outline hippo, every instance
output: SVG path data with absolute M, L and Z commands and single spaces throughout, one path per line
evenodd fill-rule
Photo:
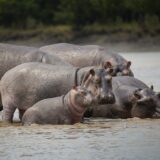
M 97 66 L 95 65 L 107 66 L 113 68 L 112 76 L 134 76 L 133 73 L 130 68 L 131 64 L 131 61 L 128 61 L 118 54 L 112 53 L 110 52 L 105 48 L 101 46 L 97 45 L 85 45 L 83 46 L 65 43 L 57 43 L 59 44 L 55 44 L 41 47 L 40 50 L 50 54 L 52 55 L 56 55 L 57 56 L 63 60 L 71 64 L 76 67 Z
M 73 87 L 66 95 L 58 97 L 45 99 L 38 102 L 28 109 L 24 114 L 22 118 L 22 124 L 25 125 L 30 125 L 34 123 L 39 124 L 73 124 L 81 122 L 82 120 L 83 115 L 87 107 L 93 104 L 94 100 L 94 98 L 90 91 L 89 91 L 85 88 L 81 86 L 76 86 L 78 87 Z
M 20 120 L 26 110 L 34 104 L 39 101 L 43 99 L 56 97 L 67 93 L 71 89 L 73 85 L 78 86 L 76 85 L 81 85 L 91 91 L 93 95 L 97 100 L 99 104 L 114 103 L 115 99 L 112 90 L 112 76 L 110 76 L 110 69 L 107 70 L 103 68 L 93 67 L 76 68 L 67 66 L 45 64 L 41 63 L 32 62 L 28 63 L 25 63 L 17 66 L 10 70 L 2 77 L 1 82 L 1 89 L 2 103 L 4 107 L 3 118 L 4 121 L 12 122 L 13 115 L 16 108 L 18 108 L 20 113 Z
M 98 106 L 93 106 L 89 107 L 87 111 L 85 112 L 84 116 L 89 117 L 91 116 L 94 117 L 117 118 L 131 118 L 135 117 L 144 118 L 159 118 L 160 116 L 160 93 L 153 90 L 153 87 L 148 87 L 146 84 L 139 80 L 133 77 L 125 76 L 121 76 L 123 77 L 113 77 L 112 80 L 112 84 L 113 88 L 112 89 L 113 93 L 115 96 L 116 101 L 114 104 L 110 104 Z
M 36 48 L 32 47 L 23 46 L 19 46 L 15 45 L 7 44 L 0 43 L 0 80 L 4 74 L 10 69 L 20 64 L 27 62 L 39 62 L 46 63 L 54 65 L 61 65 L 72 66 L 72 65 L 66 62 L 63 62 L 61 59 L 54 55 L 51 55 L 47 53 L 45 53 Z M 2 105 L 1 107 L 0 105 L 0 111 L 3 109 Z M 0 103 L 1 105 L 1 95 L 0 97 Z
M 7 44 L 0 43 L 0 79 L 4 74 L 5 72 L 14 67 L 20 64 L 30 62 L 39 62 L 56 65 L 62 65 L 73 66 L 66 62 L 63 62 L 61 59 L 54 55 L 49 54 L 39 50 L 40 49 L 32 47 L 24 46 L 19 46 L 15 45 Z

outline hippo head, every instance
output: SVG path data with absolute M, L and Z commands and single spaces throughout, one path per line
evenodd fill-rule
M 156 117 L 160 117 L 160 93 L 158 93 L 154 92 L 152 86 L 151 88 L 137 89 L 134 93 L 134 97 L 132 103 L 133 101 L 133 106 L 131 110 L 131 117 L 149 118 Z
M 72 124 L 77 123 L 81 121 L 84 114 L 87 108 L 87 107 L 91 106 L 94 102 L 94 97 L 92 93 L 87 89 L 85 87 L 79 86 L 75 86 L 77 87 L 73 87 L 64 97 L 64 103 L 68 108 L 70 112 L 71 122 Z
M 108 61 L 106 63 L 105 61 L 102 65 L 103 68 L 112 68 L 113 69 L 112 76 L 134 76 L 130 68 L 131 64 L 131 61 L 128 61 L 123 64 L 119 64 L 113 65 L 112 62 Z
M 107 70 L 103 68 L 92 68 L 94 69 L 90 69 L 85 75 L 82 81 L 81 85 L 91 91 L 91 92 L 95 98 L 97 100 L 98 104 L 111 104 L 115 102 L 115 98 L 113 93 L 112 90 L 112 79 L 111 72 L 112 74 L 112 69 L 108 68 Z

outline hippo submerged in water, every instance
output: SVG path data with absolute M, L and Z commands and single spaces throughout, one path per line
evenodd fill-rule
M 133 76 L 133 74 L 130 68 L 131 64 L 131 62 L 126 60 L 121 56 L 118 54 L 111 53 L 105 48 L 101 46 L 95 45 L 85 45 L 83 46 L 65 43 L 58 43 L 60 44 L 55 44 L 41 47 L 40 50 L 50 54 L 53 55 L 55 55 L 62 59 L 62 60 L 67 62 L 71 64 L 76 67 L 96 66 L 99 65 L 106 66 L 113 68 L 113 72 L 112 75 L 115 76 L 122 76 L 124 75 Z
M 91 91 L 93 95 L 97 100 L 99 104 L 114 103 L 115 99 L 112 90 L 112 84 L 111 82 L 112 78 L 110 75 L 110 68 L 109 70 L 101 68 L 93 67 L 76 68 L 64 66 L 59 66 L 40 63 L 26 63 L 18 66 L 10 70 L 2 77 L 1 84 L 1 90 L 2 102 L 4 109 L 3 120 L 11 122 L 12 120 L 15 109 L 18 108 L 20 112 L 20 119 L 24 112 L 30 107 L 37 102 L 43 99 L 56 97 L 67 93 L 71 89 L 73 85 L 81 85 Z
M 65 62 L 64 62 L 59 58 L 54 55 L 50 55 L 41 51 L 38 49 L 33 47 L 21 46 L 6 44 L 0 43 L 0 80 L 4 74 L 10 69 L 20 64 L 28 62 L 37 62 L 46 63 L 54 65 L 62 65 L 71 66 L 69 63 Z M 0 110 L 4 109 L 2 108 L 4 107 L 0 106 Z M 0 97 L 0 102 L 1 100 L 1 95 Z
M 159 118 L 160 116 L 160 93 L 153 91 L 152 87 L 150 88 L 145 84 L 141 81 L 135 78 L 126 76 L 122 76 L 124 77 L 113 77 L 112 80 L 112 85 L 113 85 L 112 89 L 115 96 L 116 100 L 115 104 L 107 104 L 107 108 L 106 105 L 98 106 L 91 106 L 85 114 L 85 116 L 101 117 L 112 118 L 130 118 L 134 117 L 145 118 L 150 118 L 155 117 Z
M 40 101 L 35 104 L 25 112 L 22 118 L 22 124 L 25 125 L 29 125 L 34 123 L 41 124 L 72 124 L 76 123 L 81 122 L 83 115 L 87 107 L 94 103 L 94 98 L 92 94 L 85 88 L 80 86 L 72 88 L 65 96 L 64 96 L 46 99 Z

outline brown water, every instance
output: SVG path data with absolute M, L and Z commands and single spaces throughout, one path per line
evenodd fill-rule
M 125 120 L 119 119 L 86 119 L 84 124 L 66 125 L 59 126 L 49 125 L 39 126 L 41 125 L 33 125 L 28 127 L 24 127 L 19 123 L 15 122 L 11 125 L 8 126 L 0 122 L 0 160 L 104 160 L 160 160 L 160 119 L 143 119 L 134 118 Z M 132 60 L 133 64 L 133 69 L 136 77 L 142 80 L 146 83 L 155 85 L 155 90 L 160 91 L 160 53 L 144 54 L 146 53 L 133 53 L 129 54 L 125 53 L 122 55 L 128 59 Z M 17 119 L 17 114 L 15 114 L 15 119 Z

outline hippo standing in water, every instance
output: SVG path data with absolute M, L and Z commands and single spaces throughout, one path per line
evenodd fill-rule
M 97 100 L 99 104 L 114 103 L 115 101 L 114 96 L 112 92 L 112 86 L 111 81 L 112 77 L 110 75 L 110 69 L 107 70 L 105 69 L 95 67 L 95 68 L 91 67 L 79 68 L 79 69 L 71 67 L 45 64 L 41 63 L 26 63 L 18 66 L 8 71 L 2 78 L 1 83 L 1 87 L 2 103 L 4 107 L 4 112 L 3 117 L 4 121 L 9 121 L 11 123 L 15 109 L 18 107 L 20 114 L 20 119 L 24 112 L 30 107 L 37 102 L 43 99 L 56 97 L 67 93 L 71 89 L 73 85 L 81 85 L 88 89 L 93 95 Z
M 65 43 L 58 43 L 60 44 L 55 44 L 41 47 L 40 50 L 50 54 L 53 55 L 53 54 L 57 56 L 63 60 L 71 64 L 76 67 L 96 66 L 98 65 L 107 66 L 114 69 L 113 70 L 112 76 L 122 76 L 124 75 L 133 76 L 133 74 L 130 68 L 131 64 L 131 62 L 126 60 L 121 56 L 118 54 L 110 53 L 106 48 L 96 45 L 85 45 L 83 46 Z
M 80 86 L 72 88 L 65 96 L 64 96 L 46 99 L 40 101 L 35 104 L 25 112 L 22 118 L 22 124 L 25 125 L 29 125 L 34 123 L 41 124 L 72 124 L 76 123 L 81 122 L 83 115 L 87 107 L 94 103 L 94 98 L 92 94 L 85 88 Z
M 28 62 L 37 62 L 46 63 L 54 65 L 60 65 L 73 66 L 69 64 L 70 63 L 64 62 L 59 58 L 54 55 L 50 55 L 41 51 L 38 49 L 33 47 L 21 46 L 6 44 L 0 43 L 0 80 L 4 74 L 9 70 L 14 67 L 20 64 Z M 0 110 L 4 109 L 2 108 L 4 107 L 0 106 Z M 1 102 L 1 95 L 0 97 L 0 104 Z
M 160 117 L 160 93 L 155 92 L 152 87 L 150 88 L 145 84 L 141 81 L 135 78 L 126 76 L 122 76 L 124 77 L 113 77 L 112 80 L 112 85 L 113 85 L 112 89 L 115 96 L 116 100 L 115 104 L 110 104 L 99 106 L 93 106 L 89 108 L 85 114 L 85 116 L 101 117 L 112 118 L 130 118 L 134 117 L 145 118 Z

